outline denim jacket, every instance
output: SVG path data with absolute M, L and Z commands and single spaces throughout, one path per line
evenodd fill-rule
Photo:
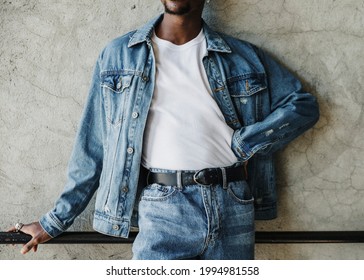
M 95 67 L 91 87 L 80 124 L 68 168 L 68 179 L 64 190 L 52 210 L 40 218 L 40 223 L 45 231 L 53 237 L 65 231 L 85 208 L 97 190 L 93 226 L 95 230 L 108 235 L 124 237 L 128 236 L 138 200 L 138 195 L 143 177 L 141 163 L 144 130 L 153 94 L 156 70 L 151 38 L 154 28 L 163 17 L 159 16 L 140 29 L 129 33 L 110 42 L 100 54 Z M 303 91 L 300 82 L 288 71 L 273 60 L 263 51 L 248 43 L 214 31 L 204 23 L 203 27 L 207 42 L 208 54 L 204 57 L 203 62 L 214 97 L 222 112 L 227 123 L 234 131 L 231 147 L 240 162 L 248 161 L 248 181 L 254 194 L 257 219 L 271 219 L 276 217 L 276 203 L 277 203 L 273 153 L 314 125 L 319 117 L 318 104 L 312 95 Z

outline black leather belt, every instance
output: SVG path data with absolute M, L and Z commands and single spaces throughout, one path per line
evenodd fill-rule
M 221 184 L 225 189 L 230 181 L 231 182 L 245 180 L 246 178 L 244 166 L 236 166 L 238 167 L 214 168 L 208 168 L 200 170 L 196 172 L 177 171 L 173 173 L 157 173 L 149 171 L 147 180 L 147 184 L 151 184 L 156 183 L 161 185 L 170 186 L 180 186 L 197 185 L 208 186 L 217 184 Z

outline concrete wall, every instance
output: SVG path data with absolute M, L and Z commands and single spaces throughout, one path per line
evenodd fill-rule
M 211 0 L 205 11 L 206 21 L 217 29 L 252 42 L 268 51 L 300 77 L 306 86 L 320 101 L 322 118 L 316 126 L 279 155 L 278 161 L 280 205 L 279 218 L 273 221 L 257 223 L 257 230 L 364 230 L 364 118 L 363 114 L 364 58 L 364 5 L 362 0 Z M 15 221 L 32 222 L 50 208 L 65 184 L 65 172 L 77 126 L 88 89 L 93 65 L 100 50 L 111 39 L 139 26 L 162 11 L 159 0 L 128 0 L 124 1 L 68 0 L 26 0 L 4 1 L 0 3 L 0 207 L 1 214 L 0 229 L 5 230 Z M 19 249 L 0 245 L 0 259 L 118 259 L 131 258 L 130 245 L 42 245 L 37 254 L 19 255 Z M 364 245 L 329 244 L 325 245 L 257 245 L 257 259 L 364 259 Z M 71 230 L 91 230 L 92 204 L 76 221 Z

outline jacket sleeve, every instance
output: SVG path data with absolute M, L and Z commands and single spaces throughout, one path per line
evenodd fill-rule
M 68 167 L 67 180 L 64 190 L 57 200 L 53 209 L 40 218 L 40 223 L 43 228 L 50 236 L 55 237 L 67 229 L 72 224 L 74 220 L 86 207 L 99 185 L 99 180 L 102 168 L 103 152 L 103 135 L 102 131 L 105 126 L 103 124 L 105 116 L 102 111 L 102 99 L 100 89 L 100 72 L 99 59 L 96 64 L 94 71 L 91 87 L 81 119 L 75 141 Z
M 268 88 L 268 92 L 271 104 L 270 113 L 264 120 L 241 128 L 234 132 L 232 140 L 232 149 L 239 160 L 246 161 L 255 154 L 270 154 L 282 148 L 290 142 L 315 124 L 319 118 L 319 108 L 316 98 L 312 95 L 304 91 L 300 82 L 285 68 L 280 65 L 261 50 L 256 50 L 265 68 Z

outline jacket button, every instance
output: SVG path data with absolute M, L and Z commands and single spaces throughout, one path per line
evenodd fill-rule
M 147 76 L 143 76 L 143 78 L 142 78 L 144 82 L 148 82 L 149 81 L 149 77 Z
M 134 119 L 138 118 L 139 115 L 138 112 L 133 112 L 132 115 L 133 120 Z
M 115 230 L 119 230 L 120 228 L 120 226 L 118 225 L 113 225 L 113 229 Z
M 130 147 L 127 149 L 127 153 L 130 154 L 132 154 L 134 151 L 134 149 Z
M 125 194 L 126 193 L 129 191 L 128 187 L 123 187 L 122 190 Z
M 118 90 L 120 90 L 122 86 L 122 85 L 121 81 L 117 83 L 116 88 Z

